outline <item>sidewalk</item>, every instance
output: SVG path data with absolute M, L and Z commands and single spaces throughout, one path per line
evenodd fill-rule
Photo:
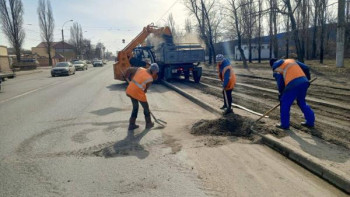
M 53 68 L 49 66 L 47 67 L 38 67 L 37 69 L 31 70 L 26 70 L 16 71 L 15 74 L 17 76 L 27 75 L 37 73 L 44 72 L 42 71 L 47 70 Z

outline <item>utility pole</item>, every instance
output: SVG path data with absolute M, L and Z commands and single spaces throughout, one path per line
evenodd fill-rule
M 345 38 L 345 0 L 338 0 L 338 17 L 337 32 L 337 36 L 336 40 L 337 44 L 336 49 L 336 66 L 339 67 L 343 67 L 344 65 L 344 56 Z
M 72 22 L 74 20 L 69 20 L 67 21 L 63 24 L 61 32 L 62 32 L 62 43 L 63 51 L 62 55 L 64 56 L 66 62 L 66 58 L 64 54 L 64 47 L 65 49 L 64 44 L 64 33 L 63 29 L 65 24 L 68 22 Z

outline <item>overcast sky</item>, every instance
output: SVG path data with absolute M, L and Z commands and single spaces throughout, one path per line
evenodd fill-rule
M 94 45 L 99 41 L 105 44 L 107 50 L 115 54 L 117 50 L 121 50 L 124 46 L 121 40 L 126 38 L 126 43 L 130 42 L 142 29 L 145 26 L 153 22 L 156 23 L 165 24 L 169 14 L 172 13 L 177 25 L 183 28 L 184 21 L 188 15 L 188 11 L 183 4 L 183 0 L 51 0 L 51 4 L 53 11 L 55 22 L 54 38 L 57 42 L 62 40 L 61 32 L 62 26 L 65 21 L 72 19 L 76 22 L 80 23 L 84 33 L 84 37 L 92 40 Z M 23 48 L 28 49 L 37 45 L 41 42 L 40 31 L 38 24 L 38 17 L 37 12 L 38 0 L 22 0 L 24 7 L 24 19 L 26 36 Z M 64 32 L 65 40 L 69 40 L 70 34 L 69 29 L 72 24 L 72 21 L 64 26 Z M 0 30 L 0 45 L 10 46 Z

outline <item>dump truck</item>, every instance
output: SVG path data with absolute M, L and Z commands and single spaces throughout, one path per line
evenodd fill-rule
M 129 66 L 138 67 L 143 67 L 147 68 L 151 63 L 158 63 L 160 70 L 158 76 L 158 81 L 163 79 L 168 80 L 175 78 L 178 78 L 183 75 L 187 80 L 192 75 L 195 82 L 199 83 L 203 69 L 198 65 L 205 60 L 205 50 L 198 44 L 191 43 L 181 44 L 175 44 L 173 41 L 172 35 L 169 27 L 157 27 L 152 24 L 144 28 L 142 32 L 121 51 L 118 52 L 117 60 L 114 66 L 114 78 L 118 80 L 125 80 L 123 74 Z M 152 32 L 156 36 L 160 37 L 165 41 L 157 46 L 140 46 Z

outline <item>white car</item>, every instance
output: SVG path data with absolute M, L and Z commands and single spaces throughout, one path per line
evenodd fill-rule
M 75 61 L 74 64 L 76 70 L 87 70 L 88 68 L 87 63 L 86 65 L 85 61 Z
M 51 76 L 53 77 L 62 75 L 66 75 L 68 76 L 72 74 L 76 74 L 75 73 L 76 70 L 74 65 L 69 62 L 60 62 L 58 63 L 57 63 L 55 67 L 51 69 Z

